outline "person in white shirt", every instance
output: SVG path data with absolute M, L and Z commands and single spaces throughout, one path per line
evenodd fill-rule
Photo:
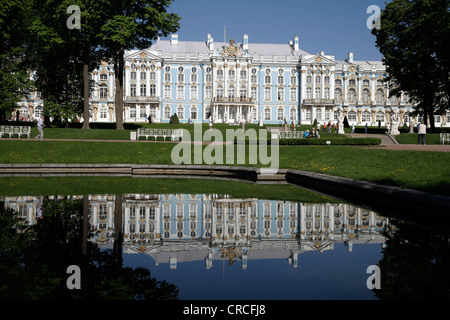
M 38 120 L 37 126 L 39 133 L 35 138 L 36 139 L 40 138 L 40 141 L 43 141 L 44 138 L 43 127 L 45 127 L 44 120 L 44 116 L 41 116 Z
M 418 127 L 418 144 L 422 144 L 425 145 L 426 135 L 426 130 L 427 128 L 423 121 L 422 121 Z

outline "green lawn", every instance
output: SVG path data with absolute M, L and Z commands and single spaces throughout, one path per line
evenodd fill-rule
M 179 194 L 183 193 L 198 194 L 225 194 L 240 198 L 254 198 L 272 200 L 298 201 L 305 203 L 322 202 L 335 203 L 335 199 L 291 185 L 272 185 L 256 184 L 249 182 L 241 182 L 214 180 L 149 178 L 117 177 L 43 177 L 39 178 L 21 177 L 0 178 L 0 196 L 43 195 L 71 195 L 136 193 L 145 194 Z
M 84 130 L 76 128 L 44 128 L 44 139 L 78 139 L 101 140 L 130 140 L 130 132 L 136 132 L 138 127 L 144 128 L 161 129 L 176 129 L 181 128 L 188 131 L 192 140 L 196 140 L 194 134 L 195 125 L 182 124 L 174 125 L 166 123 L 150 124 L 135 124 L 132 126 L 125 126 L 126 130 L 118 130 L 111 128 L 93 128 L 88 130 Z M 225 138 L 226 136 L 226 130 L 239 130 L 242 128 L 238 125 L 218 124 L 214 124 L 213 128 L 219 130 Z M 248 124 L 244 127 L 247 129 L 254 129 L 259 134 L 259 129 L 276 128 L 280 127 L 275 125 L 261 127 L 256 124 Z M 320 131 L 321 138 L 344 138 L 346 136 L 335 134 L 333 129 L 331 133 Z M 304 131 L 313 129 L 311 125 L 296 126 L 296 131 Z M 32 127 L 30 137 L 33 138 L 38 135 L 38 131 L 36 127 Z M 204 122 L 202 125 L 202 134 L 208 131 L 210 125 Z M 163 138 L 158 138 L 158 140 L 163 140 Z M 155 138 L 149 138 L 152 140 Z
M 418 134 L 416 133 L 404 133 L 396 136 L 397 141 L 401 144 L 417 144 L 418 140 Z M 426 144 L 435 145 L 440 144 L 440 135 L 437 133 L 432 134 L 428 133 L 426 136 Z
M 450 153 L 438 152 L 408 151 L 395 151 L 376 148 L 369 149 L 341 146 L 279 146 L 280 168 L 286 168 L 304 170 L 398 186 L 406 188 L 429 191 L 444 194 L 450 194 Z M 142 143 L 67 141 L 36 141 L 0 140 L 0 163 L 96 163 L 173 164 L 171 157 L 172 149 L 178 144 L 170 143 Z M 245 166 L 263 166 L 259 164 L 249 164 L 247 159 Z M 190 145 L 192 152 L 194 147 Z M 202 151 L 207 147 L 203 146 Z M 224 158 L 226 149 L 224 148 Z M 237 153 L 235 149 L 235 159 Z

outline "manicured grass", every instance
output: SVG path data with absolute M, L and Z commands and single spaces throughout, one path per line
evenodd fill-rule
M 418 140 L 418 135 L 415 133 L 404 133 L 396 136 L 397 141 L 401 144 L 417 144 Z M 426 144 L 435 145 L 440 144 L 440 135 L 435 133 L 433 134 L 427 134 L 426 137 Z
M 84 130 L 80 128 L 44 128 L 44 135 L 45 139 L 77 139 L 100 140 L 130 140 L 130 132 L 136 132 L 138 127 L 144 128 L 161 129 L 184 129 L 189 132 L 191 140 L 197 140 L 194 134 L 195 125 L 181 124 L 174 125 L 166 123 L 150 124 L 137 124 L 125 126 L 126 130 L 117 130 L 109 127 L 100 129 L 98 128 L 93 128 L 88 130 Z M 239 130 L 242 128 L 238 125 L 218 124 L 214 124 L 212 128 L 219 130 L 225 139 L 226 135 L 226 130 Z M 278 126 L 265 126 L 261 127 L 256 124 L 247 124 L 244 128 L 256 130 L 259 135 L 259 129 L 276 128 L 281 128 Z M 345 135 L 339 135 L 333 132 L 331 133 L 321 131 L 320 134 L 322 138 L 345 138 Z M 304 131 L 313 129 L 311 125 L 296 126 L 296 131 Z M 33 138 L 38 135 L 38 131 L 36 127 L 32 127 L 30 137 Z M 209 123 L 202 123 L 201 126 L 203 135 L 209 128 Z M 155 140 L 151 136 L 150 140 Z M 15 140 L 18 138 L 13 138 L 10 140 Z M 163 140 L 163 138 L 158 138 L 158 140 Z
M 351 147 L 329 146 L 292 146 L 288 147 L 280 146 L 280 167 L 315 172 L 384 184 L 397 186 L 405 188 L 427 191 L 442 194 L 450 195 L 450 153 L 444 152 L 400 151 L 377 149 L 367 149 Z
M 312 192 L 308 190 L 291 185 L 267 185 L 250 183 L 215 180 L 180 179 L 145 178 L 121 177 L 45 177 L 38 178 L 24 177 L 10 177 L 8 178 L 0 178 L 0 196 L 43 195 L 71 195 L 136 193 L 143 194 L 177 194 L 181 193 L 194 194 L 226 194 L 238 198 L 254 198 L 272 200 L 296 201 L 305 203 L 318 202 L 336 203 L 336 199 Z
M 438 152 L 410 151 L 398 151 L 378 149 L 368 149 L 340 146 L 281 146 L 279 148 L 279 163 L 281 168 L 289 168 L 322 173 L 414 189 L 450 195 L 450 153 Z M 61 141 L 6 141 L 0 140 L 0 163 L 96 163 L 173 164 L 171 157 L 172 150 L 177 144 L 172 143 L 108 142 Z M 262 165 L 248 163 L 248 146 L 246 146 L 246 164 L 239 164 L 234 160 L 235 165 L 257 167 Z M 194 156 L 194 146 L 190 145 L 192 151 L 191 160 Z M 238 146 L 234 146 L 236 159 Z M 223 147 L 224 157 L 227 148 Z M 224 159 L 223 164 L 227 164 Z M 205 150 L 206 146 L 201 149 Z

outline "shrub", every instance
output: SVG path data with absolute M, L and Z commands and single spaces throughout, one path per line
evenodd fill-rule
M 327 141 L 330 141 L 329 145 L 381 145 L 381 139 L 377 138 L 302 138 L 300 139 L 279 139 L 279 145 L 327 145 Z M 257 144 L 259 140 L 249 140 L 247 136 L 244 143 L 249 144 Z M 236 137 L 233 143 L 238 144 Z M 267 140 L 266 143 L 269 144 L 271 143 L 271 140 Z
M 344 123 L 344 128 L 350 128 L 350 126 L 346 115 L 344 118 L 343 125 Z
M 381 139 L 377 138 L 338 138 L 340 139 L 332 138 L 306 138 L 304 139 L 280 139 L 279 142 L 280 145 L 327 145 L 328 140 L 330 145 L 381 145 Z
M 170 123 L 173 124 L 177 124 L 181 123 L 179 121 L 179 119 L 176 113 L 173 113 L 175 114 L 171 116 L 170 119 Z

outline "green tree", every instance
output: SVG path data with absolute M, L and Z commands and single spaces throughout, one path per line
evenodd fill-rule
M 418 104 L 415 108 L 415 113 L 423 116 L 425 122 L 430 125 L 434 132 L 434 114 L 445 112 L 449 107 L 449 75 L 450 69 L 448 45 L 450 38 L 450 17 L 448 0 L 392 0 L 381 13 L 381 28 L 375 28 L 371 31 L 376 37 L 376 45 L 382 54 L 388 75 L 386 80 L 393 84 L 391 95 L 399 96 L 401 92 L 406 92 Z
M 33 0 L 32 13 L 33 18 L 28 29 L 29 38 L 28 59 L 30 68 L 35 71 L 35 78 L 37 87 L 42 93 L 46 114 L 56 119 L 62 118 L 67 119 L 83 114 L 84 121 L 83 128 L 89 130 L 89 98 L 93 83 L 89 79 L 89 72 L 96 68 L 104 56 L 104 51 L 101 50 L 99 32 L 106 19 L 105 9 L 109 7 L 109 1 L 79 0 Z
M 32 17 L 27 30 L 27 63 L 30 69 L 34 72 L 33 76 L 36 88 L 42 95 L 45 114 L 54 118 L 56 123 L 63 119 L 72 118 L 77 115 L 81 114 L 81 99 L 82 71 L 81 52 L 77 37 L 70 33 L 66 23 L 68 17 L 66 4 L 61 0 L 32 0 Z
M 5 120 L 6 112 L 11 111 L 17 107 L 17 103 L 21 100 L 26 93 L 32 90 L 32 83 L 30 80 L 30 75 L 24 63 L 25 52 L 24 49 L 26 41 L 25 35 L 30 13 L 28 0 L 13 0 L 9 1 L 1 1 L 0 4 L 0 121 Z
M 383 233 L 386 238 L 386 246 L 383 250 L 383 256 L 378 265 L 381 271 L 381 290 L 374 288 L 374 292 L 379 299 L 386 300 L 448 300 L 450 296 L 450 276 L 448 272 L 450 265 L 450 242 L 449 232 L 444 226 L 434 227 L 414 224 L 393 218 Z
M 172 300 L 177 299 L 178 291 L 177 287 L 164 281 L 159 281 L 151 276 L 149 269 L 124 267 L 121 258 L 121 252 L 113 252 L 113 250 L 100 250 L 96 243 L 86 239 L 94 234 L 88 232 L 88 221 L 84 220 L 89 217 L 87 201 L 66 199 L 43 200 L 43 210 L 42 219 L 38 219 L 35 224 L 31 225 L 24 224 L 22 220 L 17 218 L 17 212 L 10 209 L 5 209 L 4 204 L 0 202 L 0 299 L 40 300 L 44 299 L 85 300 Z M 66 283 L 68 276 L 67 267 L 71 265 L 78 265 L 81 270 L 81 290 L 68 290 Z
M 124 54 L 126 50 L 135 49 L 144 49 L 150 47 L 153 40 L 158 37 L 165 36 L 178 30 L 179 26 L 179 17 L 175 14 L 166 12 L 172 0 L 111 0 L 110 9 L 107 15 L 108 19 L 101 29 L 101 34 L 103 42 L 103 46 L 112 58 L 115 74 L 115 101 L 116 129 L 123 130 L 123 92 Z

